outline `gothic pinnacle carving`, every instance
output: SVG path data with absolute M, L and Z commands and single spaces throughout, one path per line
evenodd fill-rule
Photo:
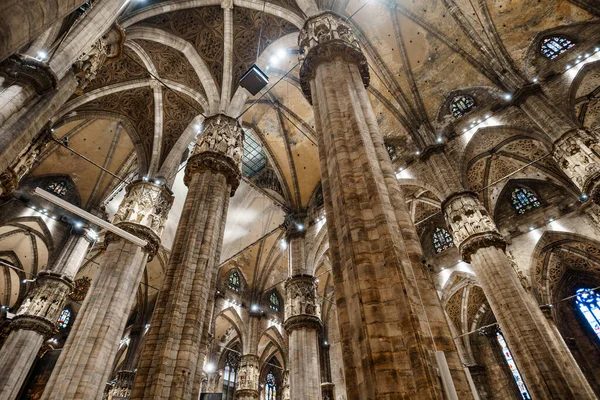
M 40 61 L 33 57 L 22 54 L 15 54 L 0 64 L 0 75 L 4 76 L 21 84 L 31 84 L 35 89 L 37 94 L 42 95 L 56 88 L 58 80 L 56 75 L 51 69 L 47 63 Z
M 287 300 L 285 306 L 285 311 L 286 317 L 285 324 L 285 328 L 288 334 L 291 330 L 305 328 L 316 329 L 320 331 L 322 323 L 318 315 L 320 314 L 316 293 L 316 277 L 302 275 L 290 278 L 285 283 L 286 294 Z
M 300 59 L 302 65 L 299 73 L 302 91 L 308 101 L 312 106 L 312 97 L 310 89 L 310 83 L 319 64 L 340 57 L 357 65 L 365 87 L 369 86 L 370 78 L 367 60 L 360 47 L 359 42 L 350 25 L 340 15 L 327 11 L 311 18 L 306 21 L 299 35 Z
M 456 193 L 448 197 L 442 204 L 442 208 L 448 226 L 451 228 L 455 242 L 458 247 L 462 257 L 466 262 L 470 262 L 472 255 L 481 248 L 494 246 L 503 250 L 506 248 L 506 242 L 502 236 L 497 230 L 495 225 L 490 216 L 480 203 L 475 192 L 468 191 Z
M 203 134 L 198 137 L 194 151 L 187 164 L 185 172 L 184 183 L 188 186 L 191 179 L 191 175 L 197 173 L 208 170 L 218 172 L 224 174 L 228 182 L 231 186 L 231 194 L 232 196 L 239 185 L 241 177 L 241 164 L 243 148 L 243 131 L 236 119 L 222 114 L 218 114 L 205 119 Z

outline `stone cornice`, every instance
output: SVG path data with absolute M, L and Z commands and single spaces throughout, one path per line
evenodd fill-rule
M 28 315 L 16 315 L 10 325 L 11 330 L 29 330 L 37 332 L 45 338 L 48 338 L 54 335 L 57 331 L 56 324 L 44 318 L 36 316 Z
M 122 229 L 146 241 L 147 243 L 144 249 L 148 254 L 148 261 L 152 260 L 157 253 L 160 247 L 161 241 L 157 234 L 151 229 L 143 225 L 129 222 L 121 222 L 116 225 Z M 111 232 L 107 232 L 105 236 L 105 246 L 114 241 L 126 240 Z
M 33 57 L 22 54 L 14 54 L 0 64 L 0 74 L 21 84 L 29 84 L 33 86 L 38 94 L 42 95 L 56 88 L 58 81 L 56 74 L 52 70 L 47 63 L 40 61 Z
M 241 180 L 241 174 L 239 168 L 231 158 L 221 153 L 212 151 L 205 151 L 191 156 L 187 163 L 185 170 L 184 182 L 188 187 L 191 180 L 191 175 L 207 171 L 223 174 L 226 178 L 228 183 L 231 187 L 231 196 L 233 196 Z
M 285 329 L 288 333 L 294 330 L 301 329 L 305 329 L 322 330 L 322 323 L 319 317 L 313 315 L 303 314 L 291 316 L 287 319 L 284 324 Z
M 459 251 L 463 260 L 469 264 L 471 261 L 471 256 L 481 248 L 495 247 L 504 251 L 507 245 L 505 239 L 498 232 L 491 232 L 487 232 L 477 233 L 470 236 L 461 243 L 459 247 Z

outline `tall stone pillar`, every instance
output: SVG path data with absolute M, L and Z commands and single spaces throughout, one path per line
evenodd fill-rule
M 245 344 L 243 342 L 243 353 L 240 359 L 237 381 L 235 391 L 235 398 L 241 400 L 257 400 L 259 396 L 260 362 L 258 354 L 258 345 L 260 334 L 259 330 L 262 313 L 249 311 L 248 328 Z
M 58 258 L 49 270 L 40 271 L 36 279 L 35 286 L 31 292 L 18 310 L 10 326 L 12 330 L 0 352 L 0 398 L 8 400 L 16 398 L 44 341 L 57 332 L 57 321 L 69 294 L 73 288 L 73 278 L 76 274 L 84 259 L 90 243 L 96 239 L 96 234 L 86 228 L 82 230 L 75 230 L 63 248 Z
M 122 333 L 135 300 L 137 289 L 147 262 L 157 253 L 160 245 L 160 237 L 174 197 L 166 187 L 147 182 L 137 181 L 127 186 L 126 194 L 112 222 L 120 228 L 147 241 L 147 245 L 142 248 L 110 232 L 105 235 L 106 250 L 97 276 L 94 280 L 44 392 L 42 400 L 93 399 L 101 398 L 117 352 Z
M 33 140 L 31 144 L 22 151 L 15 159 L 12 165 L 0 174 L 0 197 L 7 196 L 9 195 L 17 188 L 20 181 L 31 169 L 39 155 L 43 152 L 51 138 L 51 132 L 49 128 L 42 130 L 40 134 Z
M 303 92 L 313 107 L 319 144 L 319 153 L 338 316 L 340 327 L 348 399 L 403 398 L 437 399 L 443 395 L 435 371 L 433 353 L 421 334 L 426 326 L 416 307 L 413 293 L 414 273 L 399 223 L 408 219 L 406 211 L 395 207 L 395 203 L 401 201 L 397 182 L 393 183 L 394 174 L 389 157 L 384 157 L 383 140 L 365 88 L 369 81 L 367 61 L 350 26 L 337 15 L 327 12 L 308 19 L 300 34 L 299 43 L 303 59 L 300 77 Z
M 595 395 L 572 356 L 566 350 L 566 345 L 561 337 L 557 336 L 533 298 L 525 291 L 505 252 L 506 243 L 487 212 L 480 203 L 475 193 L 466 191 L 453 194 L 443 202 L 442 207 L 447 224 L 451 229 L 463 260 L 470 263 L 477 276 L 506 339 L 529 391 L 535 399 L 561 398 L 596 399 Z
M 319 350 L 319 336 L 322 330 L 322 326 L 316 292 L 316 282 L 313 273 L 314 267 L 307 265 L 305 229 L 306 223 L 304 215 L 289 215 L 285 220 L 290 277 L 285 284 L 286 293 L 285 312 L 285 328 L 288 335 L 288 363 L 290 392 L 294 394 L 294 399 L 309 399 L 314 400 L 321 399 L 321 382 Z
M 201 339 L 210 297 L 214 296 L 215 276 L 218 267 L 229 200 L 237 188 L 240 180 L 243 132 L 236 119 L 220 114 L 205 119 L 203 134 L 198 137 L 194 153 L 188 161 L 184 181 L 188 187 L 188 191 L 163 284 L 152 319 L 151 326 L 147 335 L 132 393 L 131 399 L 189 399 L 199 391 L 198 367 Z
M 116 371 L 115 384 L 108 390 L 109 398 L 129 398 L 135 375 L 135 368 L 139 355 L 140 345 L 143 339 L 143 335 L 144 327 L 140 325 L 136 325 L 132 327 L 129 336 L 129 343 L 126 356 L 120 370 Z

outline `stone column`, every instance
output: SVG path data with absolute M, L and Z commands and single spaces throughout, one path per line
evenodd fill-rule
M 23 1 L 12 1 L 8 0 L 0 3 L 0 35 L 3 39 L 0 43 L 0 61 L 7 57 L 18 49 L 34 39 L 44 31 L 56 22 L 61 20 L 78 7 L 85 2 L 82 0 L 61 0 L 50 2 L 45 0 Z
M 557 336 L 534 300 L 524 289 L 505 252 L 506 243 L 488 214 L 479 201 L 475 193 L 466 191 L 453 194 L 443 202 L 442 207 L 447 224 L 451 230 L 463 260 L 470 263 L 477 276 L 495 316 L 502 330 L 530 393 L 536 399 L 562 398 L 592 399 L 596 398 L 585 378 L 572 356 L 566 350 L 566 345 L 561 337 Z
M 89 80 L 93 78 L 105 61 L 120 57 L 125 37 L 122 29 L 114 24 L 124 0 L 103 0 L 98 2 L 74 27 L 48 62 L 42 61 L 23 54 L 16 54 L 0 63 L 0 171 L 5 171 L 14 160 L 14 155 L 22 152 L 29 144 L 35 135 L 70 97 L 77 88 L 83 89 Z
M 431 341 L 424 340 L 423 330 L 427 327 L 416 306 L 414 292 L 415 279 L 413 268 L 400 227 L 400 222 L 408 219 L 405 211 L 393 205 L 400 201 L 398 183 L 393 181 L 394 172 L 389 157 L 384 157 L 383 140 L 365 86 L 370 82 L 367 61 L 350 26 L 337 15 L 327 12 L 308 19 L 300 34 L 299 43 L 303 59 L 300 75 L 302 90 L 313 107 L 319 144 L 319 153 L 338 316 L 340 327 L 348 399 L 403 398 L 437 399 L 443 395 L 435 372 Z
M 289 384 L 291 393 L 298 399 L 309 399 L 314 400 L 321 399 L 321 381 L 319 357 L 319 338 L 322 328 L 322 324 L 319 316 L 320 310 L 316 294 L 316 282 L 313 276 L 313 266 L 307 265 L 306 256 L 306 216 L 302 214 L 287 215 L 285 223 L 290 278 L 285 283 L 286 292 L 285 313 L 285 328 L 288 335 Z
M 95 240 L 96 236 L 91 230 L 76 231 L 70 236 L 56 261 L 49 270 L 40 271 L 36 279 L 35 286 L 17 312 L 10 326 L 12 330 L 0 352 L 0 398 L 9 400 L 16 398 L 44 341 L 57 332 L 57 321 L 69 294 L 73 288 L 73 278 L 81 265 L 91 242 Z
M 285 370 L 283 373 L 283 381 L 281 390 L 282 394 L 282 400 L 290 400 L 291 398 L 290 394 L 289 375 L 289 370 Z
M 17 188 L 20 181 L 31 169 L 39 155 L 43 152 L 51 138 L 51 130 L 48 128 L 42 130 L 40 134 L 34 139 L 32 143 L 21 152 L 16 158 L 12 165 L 0 174 L 0 197 L 7 196 L 9 195 Z
M 147 241 L 147 245 L 142 248 L 110 232 L 105 235 L 106 250 L 97 276 L 94 280 L 52 374 L 42 397 L 45 400 L 92 399 L 101 398 L 117 352 L 122 333 L 135 300 L 137 289 L 147 262 L 156 254 L 160 245 L 160 236 L 174 197 L 166 187 L 147 182 L 137 181 L 127 186 L 126 194 L 113 220 L 115 225 Z
M 239 400 L 257 400 L 259 397 L 259 378 L 260 374 L 259 365 L 259 357 L 254 354 L 245 354 L 241 356 L 235 393 L 235 398 Z
M 116 374 L 115 385 L 108 390 L 109 398 L 129 398 L 135 375 L 135 369 L 139 355 L 140 345 L 143 339 L 143 335 L 144 327 L 140 325 L 135 325 L 131 330 L 129 336 L 129 343 L 126 356 L 120 370 Z
M 220 114 L 205 119 L 203 134 L 198 137 L 194 153 L 188 160 L 184 182 L 189 187 L 162 288 L 159 296 L 141 358 L 131 399 L 191 399 L 193 393 L 198 393 L 200 380 L 195 376 L 199 371 L 198 366 L 202 333 L 210 297 L 214 296 L 215 286 L 214 276 L 218 267 L 229 200 L 237 188 L 240 180 L 243 132 L 236 119 Z

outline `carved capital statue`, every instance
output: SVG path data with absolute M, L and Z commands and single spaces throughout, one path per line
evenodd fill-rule
M 285 304 L 285 328 L 288 333 L 295 329 L 308 328 L 320 331 L 322 324 L 319 317 L 320 313 L 320 308 L 316 293 L 317 293 L 317 286 L 315 277 L 311 276 L 296 276 L 287 280 L 285 284 L 286 294 L 287 300 Z
M 298 42 L 301 54 L 300 59 L 302 65 L 299 73 L 302 91 L 308 101 L 312 106 L 312 97 L 310 87 L 310 82 L 313 78 L 319 64 L 331 61 L 339 57 L 356 64 L 358 68 L 365 87 L 369 85 L 370 78 L 367 60 L 361 49 L 357 38 L 347 20 L 333 12 L 327 11 L 311 18 L 306 21 L 299 35 Z

